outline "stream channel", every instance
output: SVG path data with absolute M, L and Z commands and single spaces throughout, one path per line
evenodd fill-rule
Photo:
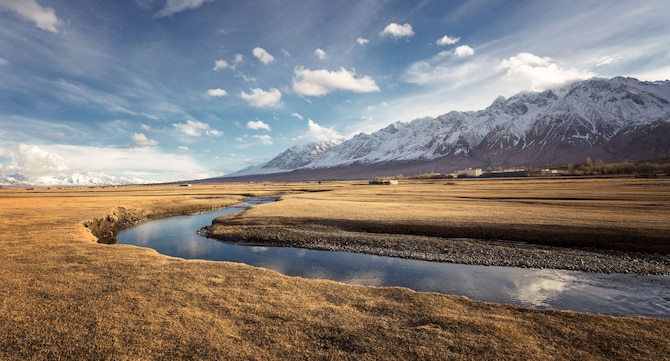
M 415 290 L 465 296 L 475 300 L 524 306 L 540 309 L 553 308 L 581 312 L 625 316 L 645 316 L 670 319 L 670 276 L 664 275 L 610 274 L 544 269 L 464 265 L 413 260 L 354 253 L 321 251 L 293 248 L 246 246 L 230 244 L 200 236 L 196 232 L 217 217 L 241 211 L 250 206 L 267 203 L 275 198 L 249 198 L 240 206 L 223 209 L 216 212 L 166 218 L 145 223 L 120 232 L 117 238 L 119 244 L 130 244 L 154 249 L 162 254 L 187 259 L 196 259 L 237 262 L 274 270 L 285 275 L 317 279 L 327 279 L 346 283 L 373 286 L 400 286 Z

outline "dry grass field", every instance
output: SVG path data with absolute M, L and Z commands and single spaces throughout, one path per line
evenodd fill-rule
M 644 318 L 622 318 L 553 311 L 541 311 L 472 301 L 465 298 L 414 292 L 406 289 L 351 286 L 333 282 L 286 277 L 274 272 L 233 263 L 186 260 L 163 256 L 152 250 L 129 246 L 99 244 L 85 224 L 97 219 L 114 222 L 127 211 L 140 219 L 232 205 L 244 196 L 286 194 L 281 201 L 251 209 L 236 219 L 246 222 L 335 222 L 387 230 L 397 224 L 419 230 L 432 226 L 441 232 L 450 225 L 508 224 L 514 227 L 529 224 L 551 228 L 568 225 L 596 231 L 614 229 L 663 245 L 668 239 L 669 180 L 615 180 L 545 181 L 464 181 L 404 184 L 388 187 L 340 183 L 168 186 L 29 191 L 0 189 L 0 360 L 94 359 L 99 360 L 176 359 L 238 359 L 243 360 L 338 359 L 538 359 L 555 360 L 670 359 L 670 321 Z
M 227 217 L 224 223 L 228 225 L 261 225 L 266 224 L 293 225 L 322 224 L 353 231 L 408 234 L 445 237 L 468 237 L 482 239 L 494 239 L 573 247 L 593 247 L 653 253 L 670 254 L 670 179 L 644 179 L 622 178 L 598 179 L 528 179 L 453 180 L 402 183 L 398 185 L 354 185 L 329 192 L 314 192 L 286 196 L 280 201 Z

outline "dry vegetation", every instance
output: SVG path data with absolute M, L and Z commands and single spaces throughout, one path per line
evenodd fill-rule
M 581 225 L 659 230 L 668 234 L 668 182 L 658 180 L 643 182 L 629 179 L 616 183 L 556 183 L 551 191 L 530 189 L 527 184 L 500 182 L 467 182 L 403 185 L 394 188 L 341 184 L 241 185 L 178 187 L 152 187 L 33 191 L 0 189 L 0 360 L 41 359 L 242 359 L 247 360 L 306 359 L 669 359 L 670 321 L 644 318 L 619 318 L 553 311 L 540 311 L 471 301 L 465 298 L 414 292 L 406 289 L 351 286 L 331 282 L 287 277 L 269 271 L 238 264 L 185 260 L 163 256 L 151 250 L 130 246 L 99 244 L 84 223 L 98 218 L 119 220 L 120 207 L 142 217 L 216 208 L 234 203 L 243 196 L 327 189 L 333 192 L 305 193 L 285 196 L 282 201 L 250 210 L 243 216 L 248 218 L 272 216 L 273 222 L 324 218 L 345 219 L 353 211 L 369 224 L 375 219 L 386 227 L 399 219 L 421 221 L 419 225 L 466 222 L 488 222 L 494 214 L 500 223 L 521 224 L 531 219 L 546 225 L 555 225 L 557 217 Z M 540 213 L 520 206 L 522 200 L 488 199 L 521 193 L 546 211 Z M 607 195 L 616 188 L 616 201 Z M 584 211 L 574 215 L 574 204 Z
M 625 178 L 597 179 L 529 179 L 464 180 L 404 183 L 398 186 L 379 186 L 355 185 L 331 192 L 298 194 L 282 197 L 281 201 L 222 218 L 221 224 L 226 226 L 301 225 L 324 225 L 352 231 L 447 237 L 463 237 L 517 241 L 549 245 L 577 247 L 594 247 L 639 252 L 670 254 L 670 178 L 652 180 Z

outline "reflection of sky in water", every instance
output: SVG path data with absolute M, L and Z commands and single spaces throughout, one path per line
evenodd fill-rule
M 576 277 L 563 273 L 558 273 L 544 270 L 540 270 L 532 277 L 523 277 L 515 279 L 516 297 L 523 303 L 538 307 L 547 307 L 550 305 L 546 302 L 557 298 L 557 296 L 566 291 L 568 287 L 573 288 L 578 287 L 575 283 Z
M 329 279 L 352 284 L 407 287 L 419 291 L 427 291 L 466 296 L 478 300 L 542 308 L 550 307 L 585 312 L 625 315 L 644 315 L 656 317 L 670 318 L 670 276 L 610 275 L 556 270 L 477 266 L 429 262 L 367 255 L 285 248 L 236 246 L 198 236 L 195 231 L 204 226 L 211 224 L 211 220 L 221 215 L 237 212 L 240 208 L 231 208 L 214 213 L 183 217 L 175 217 L 146 223 L 122 232 L 117 237 L 120 244 L 132 244 L 152 248 L 163 254 L 184 258 L 239 262 L 274 270 L 283 274 L 308 278 Z

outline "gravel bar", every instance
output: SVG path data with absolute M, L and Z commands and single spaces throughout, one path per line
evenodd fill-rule
M 665 275 L 670 274 L 670 255 L 666 255 L 607 250 L 588 248 L 583 249 L 546 246 L 519 242 L 515 242 L 461 238 L 443 238 L 411 235 L 357 232 L 346 231 L 335 227 L 319 225 L 286 226 L 278 225 L 229 226 L 216 224 L 199 231 L 202 235 L 225 242 L 244 245 L 290 247 L 321 250 L 351 252 L 430 261 L 477 265 L 535 268 L 545 268 L 604 273 L 627 273 Z

